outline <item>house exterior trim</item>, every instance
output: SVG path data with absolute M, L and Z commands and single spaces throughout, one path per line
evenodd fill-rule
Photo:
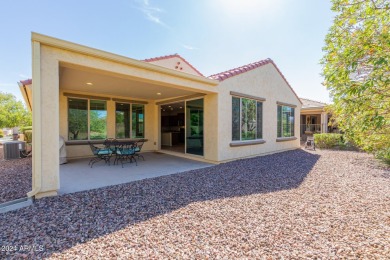
M 266 143 L 266 141 L 262 139 L 257 139 L 259 140 L 242 141 L 234 141 L 230 143 L 230 147 L 235 147 L 242 146 L 253 145 L 262 144 Z
M 276 142 L 281 142 L 290 141 L 297 140 L 297 137 L 293 136 L 295 137 L 286 137 L 278 138 L 277 137 Z
M 150 103 L 146 101 L 134 100 L 122 99 L 118 98 L 112 98 L 113 101 L 118 102 L 130 103 L 135 104 L 147 104 Z
M 238 97 L 246 98 L 256 100 L 262 102 L 266 101 L 266 99 L 264 98 L 251 95 L 241 93 L 232 91 L 230 91 L 230 95 Z
M 277 103 L 276 101 L 277 105 L 286 106 L 294 108 L 298 107 L 296 105 L 282 102 L 277 101 Z
M 186 73 L 176 71 L 163 67 L 145 62 L 123 56 L 100 50 L 82 45 L 74 43 L 48 36 L 33 32 L 32 33 L 32 41 L 39 42 L 44 45 L 79 53 L 111 61 L 128 65 L 151 71 L 157 72 L 176 77 L 190 80 L 207 84 L 214 87 L 218 85 L 219 81 L 207 78 Z
M 100 100 L 111 100 L 111 98 L 102 96 L 98 96 L 86 95 L 76 94 L 65 92 L 64 91 L 63 96 L 77 98 L 89 99 Z
M 162 101 L 158 102 L 156 102 L 156 105 L 162 105 L 166 104 L 173 103 L 190 99 L 194 99 L 199 97 L 200 98 L 205 96 L 205 94 L 200 93 L 198 94 L 190 95 L 181 97 L 179 98 L 175 98 Z

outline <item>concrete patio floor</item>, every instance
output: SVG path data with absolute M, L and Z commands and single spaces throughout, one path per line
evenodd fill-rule
M 145 161 L 141 159 L 137 160 L 138 166 L 135 163 L 125 164 L 123 169 L 121 164 L 113 166 L 114 158 L 111 158 L 111 165 L 106 165 L 103 161 L 95 163 L 92 168 L 88 165 L 89 159 L 82 159 L 72 160 L 65 164 L 60 166 L 60 185 L 59 194 L 71 193 L 130 182 L 150 178 L 182 172 L 211 166 L 214 165 L 207 163 L 155 152 L 148 153 L 143 153 Z

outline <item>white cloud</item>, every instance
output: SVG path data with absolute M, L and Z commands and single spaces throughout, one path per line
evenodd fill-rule
M 183 48 L 187 49 L 188 50 L 198 50 L 199 48 L 184 44 L 181 44 Z
M 139 9 L 144 13 L 146 18 L 150 21 L 167 28 L 169 28 L 169 26 L 162 21 L 160 17 L 160 14 L 164 12 L 164 10 L 156 6 L 151 5 L 149 1 L 150 0 L 145 0 L 139 1 L 140 0 L 136 1 L 138 8 Z

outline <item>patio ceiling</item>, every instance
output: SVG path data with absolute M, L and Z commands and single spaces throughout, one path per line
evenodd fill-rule
M 95 69 L 68 64 L 61 64 L 60 69 L 60 87 L 62 90 L 104 94 L 108 95 L 129 97 L 137 99 L 156 100 L 163 100 L 178 97 L 192 95 L 196 92 L 161 85 L 155 82 L 151 82 L 146 79 L 126 77 L 126 75 L 121 75 Z M 156 94 L 161 92 L 161 95 Z

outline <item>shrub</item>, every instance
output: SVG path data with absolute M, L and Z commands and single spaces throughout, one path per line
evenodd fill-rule
M 28 130 L 24 131 L 24 136 L 25 140 L 27 143 L 31 143 L 32 141 L 32 130 Z
M 341 134 L 327 133 L 323 133 L 321 134 L 314 134 L 314 138 L 316 146 L 320 148 L 324 148 L 327 149 L 344 144 L 343 138 Z
M 21 131 L 24 135 L 25 141 L 28 143 L 32 143 L 32 126 L 25 126 L 20 128 L 20 133 Z
M 383 149 L 375 153 L 375 156 L 383 161 L 390 166 L 390 148 L 386 148 L 388 149 Z
M 24 126 L 26 127 L 21 127 L 20 129 L 20 133 L 21 131 L 24 135 L 25 131 L 30 130 L 32 130 L 32 126 Z
M 0 128 L 0 137 L 1 139 L 4 135 L 2 130 Z

